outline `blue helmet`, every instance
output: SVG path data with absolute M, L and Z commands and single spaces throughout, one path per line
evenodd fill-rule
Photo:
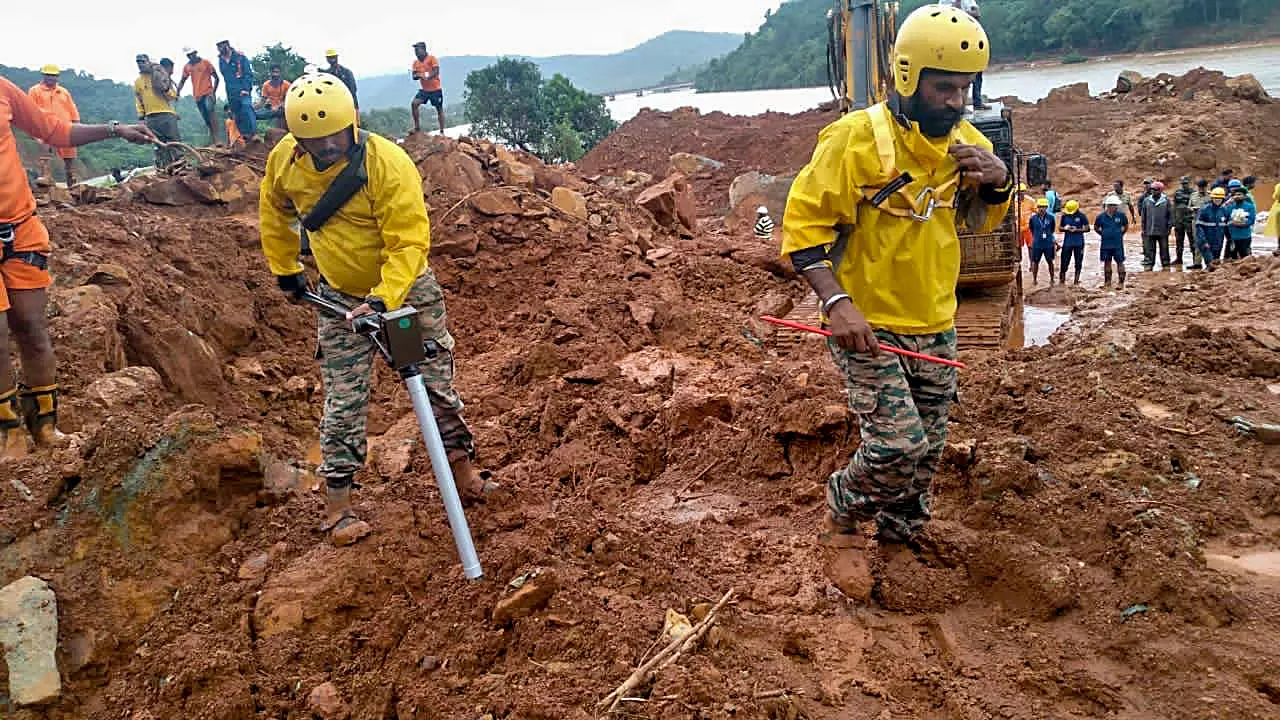
M 1243 189 L 1244 187 L 1243 182 L 1237 179 L 1231 179 L 1228 184 L 1228 189 L 1230 190 Z

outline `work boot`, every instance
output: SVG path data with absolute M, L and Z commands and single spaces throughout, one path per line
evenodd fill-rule
M 1118 289 L 1122 291 L 1125 287 L 1126 275 L 1126 269 L 1122 266 L 1117 267 L 1118 275 Z
M 871 571 L 870 558 L 871 543 L 859 530 L 854 523 L 828 512 L 823 529 L 818 538 L 824 557 L 824 571 L 831 583 L 850 599 L 863 603 L 870 602 L 874 586 L 874 578 Z
M 332 544 L 339 547 L 350 546 L 372 533 L 371 526 L 358 518 L 354 511 L 351 500 L 352 479 L 348 478 L 329 479 L 326 483 L 325 519 L 320 531 L 329 533 Z
M 1074 275 L 1074 285 L 1078 286 L 1080 285 L 1081 275 L 1080 271 L 1077 270 Z
M 463 454 L 449 460 L 450 465 L 459 494 L 465 504 L 472 504 L 484 501 L 500 489 L 499 484 L 492 480 L 492 474 L 488 471 L 478 471 L 468 455 Z
M 1110 287 L 1112 283 L 1112 267 L 1110 263 L 1107 263 L 1104 267 L 1104 287 Z
M 17 388 L 0 394 L 0 460 L 14 460 L 24 458 L 28 453 L 27 438 L 22 426 L 17 397 Z
M 19 396 L 25 423 L 33 439 L 38 447 L 61 447 L 67 443 L 67 436 L 57 430 L 58 385 L 50 385 L 36 388 L 24 388 Z

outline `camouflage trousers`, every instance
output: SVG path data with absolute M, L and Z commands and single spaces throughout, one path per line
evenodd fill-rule
M 351 331 L 349 322 L 317 313 L 318 352 L 325 391 L 324 411 L 320 429 L 322 461 L 317 473 L 333 487 L 342 487 L 364 466 L 367 455 L 366 423 L 371 390 L 371 378 L 374 362 L 382 362 L 370 340 Z M 461 414 L 463 404 L 453 385 L 454 364 L 453 357 L 454 339 L 447 330 L 445 305 L 441 289 L 429 269 L 415 283 L 404 302 L 418 310 L 429 359 L 419 365 L 446 450 L 450 458 L 474 457 L 473 437 Z M 362 303 L 363 299 L 345 295 L 322 283 L 320 293 L 326 297 L 352 306 Z
M 838 520 L 847 524 L 875 520 L 881 538 L 902 542 L 917 533 L 930 518 L 930 485 L 945 443 L 949 410 L 957 391 L 957 371 L 950 367 L 882 352 L 876 356 L 845 351 L 829 341 L 831 353 L 846 382 L 850 408 L 859 420 L 861 444 L 847 467 L 829 476 L 826 501 Z M 931 335 L 902 335 L 876 330 L 881 343 L 954 360 L 958 354 L 955 330 Z

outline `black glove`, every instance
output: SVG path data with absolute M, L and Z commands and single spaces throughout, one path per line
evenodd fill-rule
M 300 300 L 305 292 L 309 290 L 309 285 L 305 273 L 298 273 L 293 275 L 277 276 L 277 281 L 281 290 L 292 295 L 294 299 Z
M 384 314 L 388 311 L 386 304 L 382 299 L 374 296 L 370 296 L 366 298 L 366 302 L 375 313 Z

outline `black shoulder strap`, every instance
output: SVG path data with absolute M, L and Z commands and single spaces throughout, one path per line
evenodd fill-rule
M 317 231 L 358 192 L 364 187 L 368 180 L 368 175 L 365 164 L 368 132 L 360 129 L 356 142 L 348 153 L 348 163 L 329 185 L 316 205 L 301 221 L 302 226 L 309 232 Z

